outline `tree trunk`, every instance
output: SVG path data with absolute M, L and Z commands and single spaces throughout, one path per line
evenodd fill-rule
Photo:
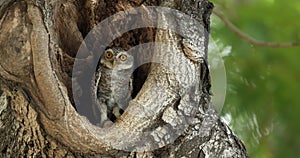
M 210 97 L 210 81 L 207 63 L 207 51 L 209 27 L 209 18 L 213 5 L 206 0 L 145 0 L 116 0 L 108 2 L 102 0 L 68 1 L 64 0 L 60 1 L 0 0 L 0 142 L 1 157 L 172 157 L 248 157 L 245 148 L 241 142 L 221 120 L 211 104 Z M 93 120 L 83 113 L 79 114 L 76 104 L 77 100 L 74 91 L 83 91 L 82 97 L 91 95 L 83 90 L 81 84 L 73 86 L 80 80 L 89 80 L 89 76 L 82 77 L 81 73 L 90 68 L 91 63 L 95 63 L 99 56 L 89 52 L 78 54 L 79 49 L 102 44 L 96 43 L 97 39 L 92 43 L 83 43 L 84 39 L 97 24 L 115 13 L 131 9 L 126 15 L 136 14 L 142 16 L 139 22 L 150 23 L 149 27 L 139 28 L 123 33 L 117 38 L 110 42 L 108 46 L 120 46 L 127 50 L 142 43 L 156 42 L 154 48 L 142 53 L 135 54 L 136 62 L 140 64 L 150 59 L 156 63 L 142 65 L 134 73 L 134 84 L 133 99 L 122 116 L 110 128 L 101 128 L 93 125 Z M 168 12 L 167 8 L 155 8 L 156 13 L 150 8 L 145 6 L 157 6 L 175 9 L 181 13 Z M 134 25 L 136 19 L 127 19 L 121 26 Z M 78 61 L 80 65 L 77 77 L 73 67 Z M 194 19 L 199 23 L 189 23 L 188 17 Z M 146 18 L 155 13 L 155 21 Z M 90 109 L 93 103 L 84 105 L 85 109 Z M 141 12 L 133 7 L 140 7 Z M 157 45 L 158 42 L 165 45 Z M 116 21 L 120 20 L 114 17 Z

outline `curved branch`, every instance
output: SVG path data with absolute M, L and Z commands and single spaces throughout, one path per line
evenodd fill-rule
M 118 122 L 110 128 L 101 129 L 94 126 L 85 118 L 76 113 L 67 96 L 67 91 L 63 83 L 58 79 L 56 69 L 52 62 L 51 49 L 54 42 L 52 38 L 48 36 L 50 29 L 43 25 L 43 20 L 42 15 L 37 6 L 29 5 L 28 14 L 33 26 L 33 31 L 31 32 L 32 54 L 33 58 L 34 80 L 31 80 L 31 88 L 38 91 L 36 98 L 40 98 L 41 102 L 35 106 L 43 111 L 39 112 L 41 121 L 46 132 L 73 150 L 81 152 L 103 154 L 109 151 L 114 150 L 113 147 L 120 150 L 135 151 L 139 148 L 145 149 L 156 148 L 152 145 L 159 145 L 156 139 L 164 139 L 158 137 L 166 132 L 160 128 L 152 133 L 143 134 L 142 130 L 150 128 L 154 122 L 154 118 L 156 118 L 163 112 L 166 107 L 175 102 L 178 98 L 177 94 L 179 89 L 174 90 L 169 87 L 179 87 L 174 85 L 168 80 L 176 80 L 173 74 L 169 72 L 161 72 L 163 68 L 152 69 L 154 74 L 146 80 L 145 85 L 148 85 L 147 89 L 131 102 L 128 109 L 122 116 L 123 120 Z M 179 58 L 177 54 L 171 54 L 186 62 L 181 62 L 188 64 L 188 59 L 184 58 L 183 53 Z M 152 134 L 158 135 L 154 140 Z M 145 144 L 146 148 L 138 146 Z M 162 82 L 159 86 L 157 83 L 158 81 Z M 184 66 L 177 65 L 181 68 Z M 159 74 L 166 74 L 164 75 L 157 75 Z
M 296 42 L 280 43 L 267 42 L 259 41 L 252 37 L 251 37 L 243 32 L 239 29 L 233 24 L 223 15 L 217 11 L 215 10 L 213 10 L 213 13 L 223 21 L 225 25 L 226 26 L 232 31 L 242 38 L 246 40 L 252 44 L 257 46 L 270 47 L 285 47 L 300 46 L 300 42 Z

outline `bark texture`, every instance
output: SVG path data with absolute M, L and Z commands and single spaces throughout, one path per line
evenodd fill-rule
M 209 27 L 209 18 L 213 5 L 206 0 L 117 0 L 111 1 L 97 0 L 75 1 L 64 0 L 60 1 L 19 0 L 0 0 L 0 140 L 0 157 L 177 157 L 248 157 L 245 148 L 241 142 L 221 120 L 211 105 L 210 96 L 210 83 L 208 66 L 206 61 Z M 84 38 L 97 23 L 118 12 L 138 6 L 146 7 L 144 6 L 160 6 L 176 9 L 197 20 L 205 31 L 201 34 L 194 32 L 199 26 L 176 19 L 159 13 L 156 21 L 161 25 L 183 27 L 192 37 L 183 37 L 169 30 L 150 28 L 142 28 L 129 31 L 113 41 L 110 45 L 119 46 L 127 49 L 143 43 L 152 42 L 158 42 L 165 43 L 168 49 L 159 46 L 149 52 L 149 57 L 166 64 L 145 64 L 134 72 L 134 99 L 119 120 L 111 128 L 99 128 L 93 125 L 85 116 L 79 115 L 74 107 L 74 101 L 72 93 L 72 80 L 83 80 L 79 76 L 72 76 L 72 70 L 78 49 Z M 89 68 L 87 64 L 95 60 L 93 54 L 88 53 L 77 56 L 83 64 L 82 71 Z M 146 59 L 144 55 L 136 54 L 136 62 L 141 62 Z M 126 25 L 135 19 L 128 19 Z

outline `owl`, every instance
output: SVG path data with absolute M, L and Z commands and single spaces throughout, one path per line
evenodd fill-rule
M 95 81 L 96 90 L 97 104 L 97 110 L 99 115 L 100 112 L 100 126 L 105 126 L 105 122 L 115 121 L 122 113 L 126 109 L 131 98 L 132 88 L 132 75 L 134 63 L 134 57 L 124 50 L 118 47 L 114 47 L 106 50 L 101 56 L 97 67 Z

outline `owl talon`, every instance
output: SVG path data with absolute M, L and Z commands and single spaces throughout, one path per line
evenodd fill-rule
M 116 106 L 117 107 L 114 107 L 112 112 L 113 114 L 116 118 L 117 120 L 121 115 L 120 111 L 121 109 L 120 108 Z
M 109 120 L 107 120 L 103 122 L 103 126 L 101 127 L 106 128 L 111 127 L 113 124 L 113 122 Z

